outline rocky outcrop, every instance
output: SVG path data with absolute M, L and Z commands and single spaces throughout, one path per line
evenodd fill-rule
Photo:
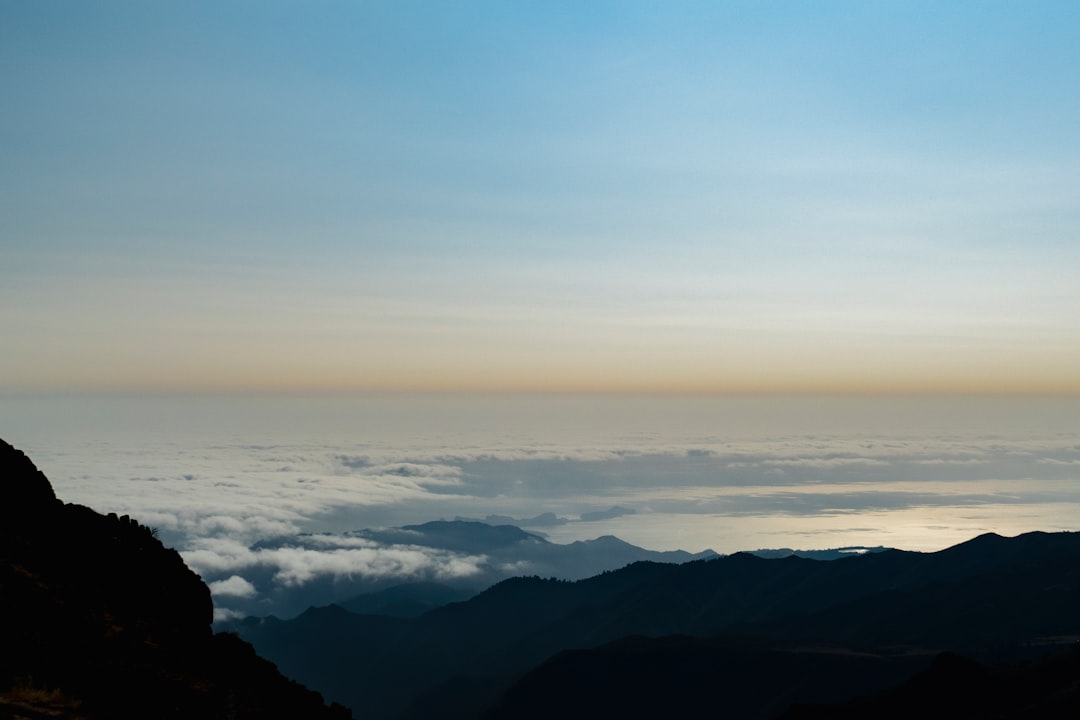
M 342 707 L 326 708 L 320 696 L 280 676 L 275 667 L 234 636 L 212 634 L 212 602 L 207 587 L 174 550 L 163 547 L 152 530 L 126 516 L 102 515 L 84 506 L 60 503 L 47 479 L 23 453 L 0 440 L 0 708 L 17 708 L 26 717 L 38 715 L 92 718 L 348 718 L 350 713 Z
M 22 524 L 54 510 L 59 504 L 50 483 L 25 454 L 4 441 L 0 439 L 0 520 L 7 524 L 12 522 Z

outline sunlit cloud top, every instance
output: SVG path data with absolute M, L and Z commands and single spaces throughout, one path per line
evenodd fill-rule
M 669 390 L 733 392 L 1080 392 L 1080 198 L 1076 191 L 1080 161 L 1080 11 L 1074 3 L 365 3 L 33 3 L 8 3 L 0 12 L 0 132 L 5 153 L 0 168 L 0 389 L 180 389 Z

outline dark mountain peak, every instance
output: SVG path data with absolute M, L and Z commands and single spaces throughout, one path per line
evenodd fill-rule
M 518 539 L 535 536 L 515 525 L 507 524 L 493 525 L 488 523 L 472 520 L 437 520 L 414 525 L 405 526 L 401 529 L 421 533 L 425 535 L 465 535 L 474 536 L 478 535 L 508 537 Z
M 794 557 L 799 560 L 796 556 L 787 556 L 779 558 L 764 558 L 750 551 L 740 551 L 731 554 L 712 559 L 713 562 L 722 562 L 729 565 L 738 563 L 748 565 L 756 564 L 778 560 L 785 560 Z
M 547 544 L 547 541 L 538 535 L 526 531 L 514 525 L 491 525 L 477 521 L 455 520 L 451 521 L 441 520 L 415 525 L 404 526 L 398 530 L 411 535 L 414 543 L 464 551 L 487 551 L 491 549 L 500 548 L 523 542 Z M 403 541 L 409 538 L 405 535 L 398 539 Z
M 1034 531 L 1008 538 L 994 533 L 987 533 L 932 554 L 941 566 L 972 572 L 985 572 L 991 569 L 998 571 L 1005 567 L 1027 567 L 1034 563 L 1040 563 L 1066 555 L 1080 561 L 1080 533 L 1061 532 L 1053 533 Z
M 23 452 L 0 439 L 0 517 L 6 522 L 35 519 L 59 506 L 59 502 L 48 479 L 44 475 Z
M 102 515 L 82 505 L 60 503 L 46 478 L 23 453 L 0 441 L 0 639 L 0 714 L 5 703 L 22 704 L 18 716 L 51 718 L 49 706 L 35 705 L 48 687 L 49 704 L 59 697 L 69 717 L 98 718 L 135 717 L 313 717 L 349 717 L 346 709 L 326 709 L 320 696 L 288 681 L 240 639 L 211 635 L 212 605 L 209 590 L 175 550 L 164 547 L 153 531 L 128 516 Z
M 569 582 L 550 578 L 542 578 L 538 576 L 514 576 L 501 581 L 479 593 L 474 599 L 479 598 L 486 599 L 496 595 L 506 596 L 523 591 L 528 592 L 540 587 L 556 585 Z
M 754 550 L 749 552 L 759 557 L 771 559 L 785 558 L 791 556 L 797 556 L 815 560 L 827 560 L 848 559 L 859 556 L 884 552 L 889 549 L 883 546 L 847 546 L 843 547 L 817 550 L 803 550 L 787 548 L 771 548 Z
M 993 551 L 1005 548 L 1023 548 L 1027 550 L 1041 546 L 1052 547 L 1071 542 L 1070 536 L 1076 536 L 1078 533 L 1060 532 L 1052 533 L 1041 531 L 1031 531 L 1010 537 L 991 532 L 984 533 L 966 541 L 940 551 L 944 553 L 952 553 L 976 550 L 987 551 Z
M 309 608 L 302 613 L 300 617 L 315 618 L 313 617 L 324 618 L 345 617 L 350 613 L 341 606 L 335 603 L 323 606 L 314 606 Z
M 421 581 L 400 584 L 375 592 L 360 594 L 339 602 L 338 605 L 353 613 L 387 615 L 398 617 L 416 617 L 429 610 L 455 602 L 465 601 L 476 593 L 468 590 L 430 581 Z
M 995 532 L 987 532 L 974 537 L 966 541 L 957 544 L 948 549 L 965 548 L 996 546 L 1009 539 Z
M 617 548 L 621 549 L 635 547 L 629 543 L 611 534 L 598 537 L 590 540 L 575 541 L 569 545 L 574 546 L 589 546 L 606 549 L 611 548 Z

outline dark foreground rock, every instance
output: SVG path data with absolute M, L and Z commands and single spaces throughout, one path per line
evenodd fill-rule
M 212 603 L 207 587 L 174 550 L 163 547 L 153 531 L 130 517 L 104 516 L 86 507 L 60 502 L 47 479 L 22 452 L 0 440 L 0 717 L 53 718 L 350 718 L 350 712 L 339 704 L 328 708 L 319 694 L 287 679 L 237 636 L 211 633 Z

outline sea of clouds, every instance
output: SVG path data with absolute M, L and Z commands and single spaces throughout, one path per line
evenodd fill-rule
M 933 550 L 991 531 L 1009 535 L 1031 530 L 1077 530 L 1080 516 L 1080 412 L 1075 401 L 925 401 L 726 400 L 680 406 L 677 401 L 592 399 L 419 399 L 55 398 L 18 397 L 3 403 L 1 436 L 29 454 L 64 500 L 133 517 L 150 526 L 210 583 L 221 618 L 273 591 L 303 588 L 330 601 L 343 579 L 454 581 L 490 571 L 484 554 L 364 537 L 348 531 L 458 518 L 514 523 L 561 543 L 611 534 L 650 549 L 733 551 L 766 547 L 820 548 L 859 545 Z

